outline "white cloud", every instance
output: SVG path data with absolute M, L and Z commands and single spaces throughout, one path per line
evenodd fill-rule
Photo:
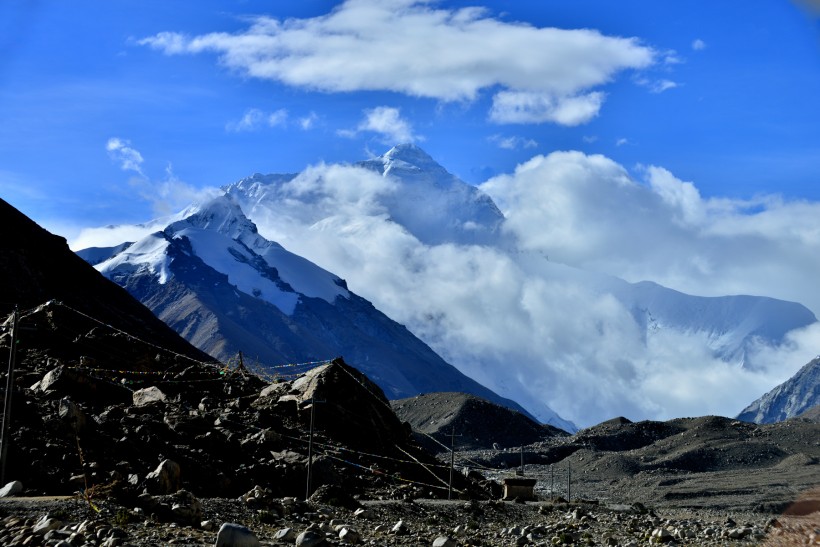
M 139 180 L 131 181 L 132 186 L 136 188 L 142 198 L 150 203 L 155 214 L 166 216 L 182 209 L 192 203 L 197 203 L 212 198 L 219 193 L 219 189 L 210 187 L 198 188 L 181 180 L 174 174 L 172 165 L 169 163 L 166 167 L 164 179 L 159 181 Z
M 112 160 L 117 162 L 122 170 L 132 171 L 144 177 L 141 167 L 144 160 L 139 151 L 133 148 L 128 140 L 121 139 L 116 137 L 111 137 L 106 144 L 106 149 Z
M 309 130 L 313 128 L 318 120 L 319 120 L 319 116 L 314 112 L 310 112 L 307 116 L 300 118 L 298 122 L 300 126 L 303 130 Z
M 653 93 L 661 93 L 665 91 L 679 87 L 679 84 L 673 81 L 666 79 L 654 82 L 650 87 L 650 91 Z
M 260 232 L 347 279 L 351 289 L 374 302 L 377 307 L 412 330 L 451 363 L 503 395 L 512 396 L 536 413 L 544 401 L 565 417 L 586 425 L 618 415 L 639 419 L 707 414 L 732 415 L 803 365 L 820 347 L 820 327 L 792 334 L 787 345 L 778 349 L 762 346 L 750 357 L 757 365 L 745 370 L 712 357 L 706 337 L 661 329 L 647 339 L 631 312 L 582 273 L 563 264 L 624 275 L 636 280 L 650 278 L 699 294 L 771 293 L 772 282 L 749 272 L 761 258 L 748 239 L 760 212 L 747 219 L 749 204 L 704 200 L 693 183 L 681 181 L 662 167 L 642 167 L 643 180 L 635 181 L 621 165 L 604 156 L 570 152 L 557 152 L 525 162 L 513 174 L 496 177 L 482 186 L 507 215 L 506 230 L 518 243 L 518 253 L 488 246 L 425 245 L 391 219 L 382 202 L 397 189 L 389 179 L 350 166 L 322 165 L 309 169 L 281 189 L 273 207 L 249 212 Z M 800 295 L 810 294 L 820 262 L 820 234 L 803 250 L 811 264 L 782 263 L 781 272 L 769 270 L 766 275 L 798 274 Z M 817 226 L 817 206 L 803 212 L 797 225 Z M 792 217 L 786 210 L 798 205 L 770 202 L 772 215 Z M 756 230 L 780 240 L 788 227 L 772 230 L 772 221 Z M 675 283 L 683 278 L 693 281 L 688 288 Z M 794 242 L 781 240 L 785 253 Z M 737 291 L 741 283 L 756 290 Z
M 279 109 L 273 112 L 266 112 L 260 109 L 252 108 L 247 110 L 239 120 L 230 122 L 226 125 L 226 130 L 232 132 L 238 132 L 255 131 L 263 127 L 272 127 L 283 126 L 287 124 L 288 116 L 288 111 L 285 109 Z
M 539 145 L 535 140 L 518 136 L 504 136 L 496 134 L 489 137 L 489 141 L 496 144 L 500 148 L 510 150 L 521 148 L 528 149 L 535 148 Z
M 422 139 L 414 133 L 411 124 L 401 116 L 400 109 L 386 106 L 382 106 L 371 109 L 364 110 L 364 117 L 355 130 L 342 130 L 338 132 L 341 136 L 353 137 L 361 132 L 373 132 L 381 135 L 385 143 L 394 144 L 411 143 Z
M 496 94 L 493 98 L 493 103 L 490 113 L 490 121 L 501 124 L 510 123 L 538 123 L 551 122 L 569 126 L 574 126 L 586 123 L 598 115 L 605 96 L 600 91 L 581 95 L 565 97 L 556 97 L 548 93 L 505 91 Z
M 682 181 L 660 166 L 641 167 L 642 181 L 633 180 L 626 169 L 607 157 L 576 152 L 558 152 L 545 156 L 538 156 L 519 166 L 514 174 L 497 177 L 482 185 L 508 217 L 506 225 L 524 248 L 546 252 L 552 259 L 586 269 L 609 273 L 634 281 L 648 279 L 685 292 L 704 295 L 746 294 L 763 295 L 800 302 L 820 315 L 820 296 L 815 289 L 814 273 L 820 270 L 820 202 L 786 201 L 775 196 L 762 196 L 750 201 L 702 197 L 694 183 Z
M 77 235 L 69 240 L 69 245 L 72 250 L 76 251 L 92 247 L 112 247 L 125 242 L 134 242 L 150 234 L 165 228 L 170 221 L 166 218 L 162 218 L 143 224 L 99 227 L 79 229 Z
M 638 180 L 611 158 L 577 152 L 555 152 L 520 164 L 513 173 L 496 177 L 481 186 L 506 214 L 505 231 L 517 244 L 515 253 L 506 246 L 425 245 L 394 220 L 385 205 L 398 191 L 395 181 L 364 169 L 340 165 L 316 165 L 276 189 L 268 209 L 258 204 L 246 211 L 263 234 L 348 280 L 349 287 L 411 330 L 462 371 L 535 411 L 545 402 L 565 417 L 585 426 L 621 414 L 633 419 L 662 418 L 708 414 L 731 415 L 803 366 L 820 349 L 820 324 L 791 333 L 783 348 L 758 347 L 749 357 L 756 367 L 744 368 L 713 358 L 705 335 L 682 334 L 662 328 L 647 337 L 629 309 L 591 280 L 601 278 L 574 268 L 615 274 L 633 280 L 651 279 L 676 289 L 703 295 L 760 294 L 801 301 L 820 312 L 815 278 L 820 266 L 820 204 L 764 198 L 751 202 L 703 198 L 694 183 L 683 181 L 667 170 L 656 166 L 641 167 Z
M 285 109 L 279 109 L 267 115 L 267 125 L 271 127 L 275 127 L 282 126 L 286 125 L 288 118 L 288 111 Z
M 624 146 L 630 143 L 630 142 L 627 138 L 621 137 L 616 140 L 615 145 L 618 147 Z
M 700 39 L 696 39 L 692 42 L 691 46 L 693 50 L 698 51 L 705 49 L 707 47 L 705 42 Z
M 473 101 L 481 91 L 496 88 L 515 95 L 497 98 L 498 119 L 504 119 L 504 104 L 512 100 L 520 105 L 522 94 L 530 94 L 542 103 L 518 112 L 515 123 L 544 122 L 579 124 L 597 114 L 603 95 L 593 89 L 609 83 L 621 71 L 647 68 L 655 62 L 657 53 L 637 39 L 606 36 L 595 30 L 544 28 L 492 18 L 482 8 L 438 9 L 424 0 L 347 0 L 327 14 L 311 18 L 280 20 L 256 16 L 249 28 L 237 33 L 216 32 L 192 37 L 167 31 L 138 41 L 167 54 L 216 53 L 221 64 L 248 76 L 280 82 L 297 87 L 332 92 L 371 90 L 389 91 L 447 101 Z

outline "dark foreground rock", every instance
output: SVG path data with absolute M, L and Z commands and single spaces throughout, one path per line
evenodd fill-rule
M 633 507 L 583 503 L 537 503 L 438 501 L 366 501 L 366 510 L 355 512 L 344 508 L 289 499 L 273 499 L 267 507 L 251 507 L 242 500 L 202 499 L 204 522 L 188 525 L 168 524 L 149 512 L 103 500 L 92 506 L 81 500 L 0 500 L 0 544 L 11 547 L 27 545 L 91 546 L 214 545 L 371 545 L 440 546 L 579 545 L 640 546 L 657 544 L 678 545 L 817 545 L 820 515 L 771 517 L 752 514 L 707 512 L 657 512 Z

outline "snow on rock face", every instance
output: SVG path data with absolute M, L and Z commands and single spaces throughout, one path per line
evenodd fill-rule
M 450 173 L 419 147 L 412 144 L 404 144 L 393 148 L 378 158 L 357 163 L 356 165 L 396 180 L 400 183 L 398 191 L 385 197 L 383 202 L 393 221 L 398 222 L 425 244 L 438 244 L 446 242 L 465 244 L 480 244 L 497 243 L 500 238 L 500 226 L 504 217 L 491 198 L 476 187 L 462 181 Z
M 161 284 L 166 283 L 170 275 L 168 267 L 169 261 L 166 251 L 169 243 L 161 232 L 146 237 L 105 261 L 94 267 L 107 277 L 112 278 L 119 274 L 132 275 L 136 273 L 143 272 L 156 276 Z
M 820 355 L 799 370 L 792 378 L 779 385 L 751 404 L 738 415 L 737 419 L 759 423 L 773 423 L 785 420 L 799 415 L 810 408 L 820 404 Z
M 238 205 L 227 196 L 220 196 L 200 206 L 189 209 L 190 216 L 172 223 L 162 232 L 151 234 L 97 266 L 98 270 L 109 278 L 145 273 L 157 276 L 162 285 L 171 277 L 167 251 L 170 240 L 182 238 L 187 239 L 195 255 L 215 270 L 227 276 L 230 283 L 243 292 L 271 303 L 288 315 L 293 314 L 301 296 L 321 298 L 331 303 L 339 296 L 346 298 L 350 296 L 340 279 L 303 258 L 287 251 L 280 245 L 262 238 L 253 223 L 245 217 Z

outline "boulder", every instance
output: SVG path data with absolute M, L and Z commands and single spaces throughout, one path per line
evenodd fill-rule
M 13 481 L 6 484 L 0 491 L 0 498 L 11 497 L 16 495 L 22 493 L 23 489 L 23 484 L 19 481 Z
M 323 545 L 326 543 L 325 536 L 320 532 L 313 530 L 305 530 L 297 536 L 295 543 L 296 547 L 313 547 Z
M 203 516 L 203 510 L 201 502 L 192 494 L 185 490 L 181 490 L 173 494 L 173 502 L 171 507 L 171 511 L 174 521 L 189 524 L 196 524 L 201 523 Z
M 133 392 L 133 406 L 140 407 L 156 403 L 162 403 L 166 401 L 166 396 L 159 388 L 152 386 L 147 388 L 141 389 Z
M 145 482 L 149 492 L 156 494 L 170 494 L 176 492 L 180 487 L 180 479 L 181 471 L 180 467 L 176 462 L 166 459 L 161 462 L 157 468 L 146 476 Z
M 63 397 L 59 403 L 58 414 L 61 419 L 76 435 L 85 427 L 87 419 L 82 410 L 68 397 Z
M 260 542 L 254 533 L 246 527 L 235 523 L 224 523 L 220 528 L 218 532 L 215 547 L 260 547 Z
M 349 527 L 343 527 L 339 533 L 339 539 L 352 544 L 357 544 L 361 542 L 361 535 L 356 529 Z

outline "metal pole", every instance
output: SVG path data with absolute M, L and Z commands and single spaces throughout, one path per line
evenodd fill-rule
M 554 468 L 552 464 L 550 466 L 550 494 L 551 498 L 554 498 Z
M 454 465 L 454 445 L 455 429 L 453 426 L 451 433 L 451 454 L 450 471 L 448 491 L 448 500 L 451 500 L 452 496 L 453 471 Z
M 523 444 L 520 448 L 520 460 L 521 458 L 520 472 L 521 476 L 524 476 L 524 455 Z
M 570 502 L 571 500 L 571 464 L 568 460 L 567 479 L 567 501 Z
M 313 438 L 314 422 L 316 403 L 315 398 L 311 398 L 311 408 L 310 425 L 309 434 L 308 457 L 307 479 L 305 500 L 307 501 L 310 496 L 311 484 L 312 460 L 312 442 Z
M 5 474 L 10 436 L 9 430 L 10 428 L 12 395 L 14 384 L 14 374 L 16 355 L 18 317 L 16 305 L 12 315 L 11 340 L 9 361 L 5 393 L 4 410 L 2 424 L 2 428 L 0 428 L 0 484 L 5 484 Z

